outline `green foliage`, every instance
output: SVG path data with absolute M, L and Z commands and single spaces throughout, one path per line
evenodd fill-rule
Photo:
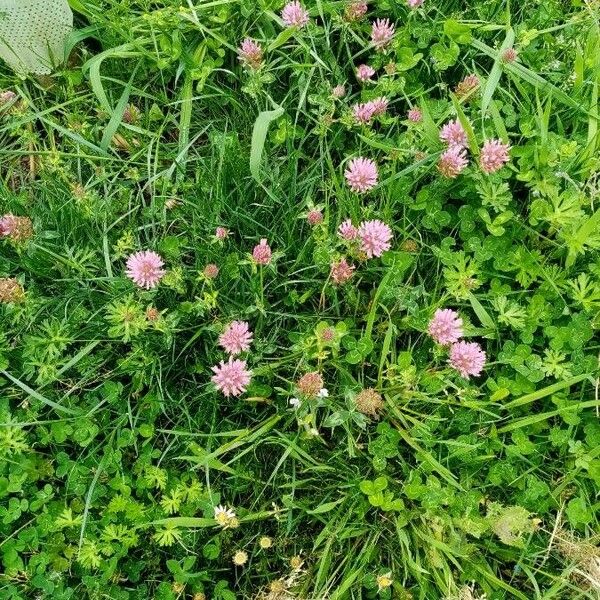
M 312 21 L 303 29 L 281 27 L 281 1 L 71 0 L 78 32 L 69 61 L 49 77 L 23 79 L 0 66 L 0 102 L 0 213 L 30 217 L 34 233 L 30 239 L 0 238 L 0 279 L 16 278 L 25 298 L 0 303 L 0 599 L 36 598 L 269 600 L 324 599 L 581 599 L 595 597 L 590 572 L 597 559 L 600 426 L 598 420 L 600 293 L 599 28 L 593 2 L 425 3 L 414 11 L 403 2 L 374 0 L 364 20 L 348 20 L 345 2 L 306 1 Z M 254 338 L 246 359 L 253 379 L 241 397 L 224 397 L 211 384 L 212 367 L 227 358 L 217 339 L 231 320 L 247 320 Z M 466 341 L 481 343 L 488 361 L 480 376 L 465 379 L 448 366 L 448 350 L 428 336 L 428 322 L 439 307 L 459 312 Z M 345 219 L 385 221 L 394 231 L 390 250 L 373 259 L 335 232 Z M 443 178 L 435 167 L 444 148 L 438 129 L 454 118 L 466 129 L 470 164 L 457 178 Z M 167 271 L 156 289 L 139 289 L 124 275 L 127 256 L 143 248 L 157 251 Z M 379 166 L 379 185 L 363 197 L 350 191 L 344 177 L 349 158 L 371 157 Z M 479 168 L 480 147 L 492 137 L 511 143 L 510 162 L 490 175 Z M 387 17 L 397 28 L 390 48 L 378 53 L 369 45 L 372 20 Z M 390 101 L 387 111 L 368 125 L 356 123 L 351 107 L 384 96 Z M 244 68 L 235 50 L 246 36 L 260 42 L 264 55 L 260 69 Z M 311 371 L 321 374 L 326 392 L 302 396 L 296 382 Z M 333 285 L 330 265 L 344 257 L 356 268 L 347 285 Z M 265 237 L 274 251 L 270 266 L 256 266 L 251 249 Z M 358 85 L 354 68 L 364 62 L 378 72 L 370 84 Z M 464 96 L 456 84 L 473 73 L 481 83 Z M 503 61 L 501 51 L 515 47 L 517 61 Z M 240 549 L 249 556 L 244 566 L 231 560 Z M 306 217 L 316 209 L 324 220 L 310 225 Z M 421 110 L 420 123 L 406 118 L 410 108 Z M 344 83 L 346 96 L 334 97 L 332 87 Z M 218 225 L 230 231 L 224 240 L 214 235 Z M 218 508 L 236 513 L 219 522 Z

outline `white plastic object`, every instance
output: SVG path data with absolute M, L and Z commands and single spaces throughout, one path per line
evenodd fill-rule
M 67 0 L 0 0 L 0 57 L 6 61 L 13 70 L 20 74 L 50 74 L 65 58 L 65 43 L 73 25 L 73 14 Z

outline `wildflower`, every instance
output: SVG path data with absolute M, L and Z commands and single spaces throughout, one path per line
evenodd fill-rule
M 469 585 L 467 583 L 457 590 L 459 596 L 452 596 L 451 600 L 488 600 L 488 596 L 484 593 L 481 597 L 475 590 L 475 584 L 474 582 Z
M 491 140 L 486 140 L 481 148 L 480 157 L 480 166 L 482 171 L 487 174 L 490 174 L 502 168 L 509 160 L 509 154 L 510 146 L 497 139 L 493 139 Z
M 123 113 L 122 119 L 124 123 L 129 124 L 133 124 L 137 123 L 140 117 L 140 110 L 136 106 L 132 104 L 128 104 L 125 109 Z
M 416 123 L 421 121 L 422 119 L 422 113 L 420 109 L 415 107 L 410 109 L 407 114 L 407 117 L 409 121 L 414 122 Z
M 160 313 L 157 308 L 152 306 L 148 306 L 145 312 L 146 318 L 149 321 L 154 322 L 158 320 L 160 316 Z
M 178 206 L 179 205 L 179 201 L 175 198 L 170 198 L 165 201 L 165 207 L 167 210 L 171 210 Z
M 455 178 L 465 169 L 468 164 L 465 150 L 458 146 L 452 146 L 441 155 L 437 167 L 440 173 L 447 178 Z
M 352 113 L 355 121 L 359 124 L 366 124 L 370 122 L 374 115 L 374 105 L 371 102 L 355 104 L 352 109 Z
M 308 212 L 307 216 L 307 220 L 310 225 L 313 226 L 317 225 L 323 222 L 323 215 L 321 211 L 317 209 L 313 209 Z
M 329 342 L 334 340 L 335 336 L 335 330 L 331 327 L 327 327 L 321 331 L 320 336 L 321 340 L 325 342 Z
M 327 388 L 321 388 L 318 393 L 317 396 L 320 398 L 324 398 L 329 397 L 329 392 Z
M 300 28 L 304 27 L 309 22 L 309 15 L 305 8 L 301 4 L 297 0 L 290 2 L 282 9 L 281 17 L 285 25 L 289 27 L 294 26 Z
M 463 377 L 467 378 L 472 375 L 477 377 L 483 369 L 486 361 L 486 355 L 479 344 L 475 342 L 468 342 L 460 341 L 451 345 L 449 362 L 450 366 L 458 371 Z
M 206 597 L 206 595 L 202 592 L 198 592 L 194 594 L 193 599 L 194 600 L 207 600 Z
M 254 247 L 252 257 L 255 263 L 262 265 L 266 265 L 270 264 L 272 257 L 272 251 L 265 238 L 262 238 L 259 244 Z
M 391 229 L 388 225 L 379 220 L 372 220 L 361 223 L 358 230 L 358 234 L 361 244 L 361 250 L 366 254 L 367 258 L 380 257 L 384 251 L 389 250 L 391 246 L 390 242 L 393 236 Z
M 298 409 L 301 403 L 300 399 L 299 399 L 296 397 L 292 397 L 289 401 L 290 406 L 295 410 Z
M 353 275 L 355 268 L 353 265 L 348 264 L 345 258 L 343 258 L 338 261 L 331 264 L 331 270 L 330 275 L 335 284 L 340 285 L 348 281 Z
M 359 157 L 350 161 L 344 174 L 347 182 L 351 190 L 358 193 L 364 193 L 376 186 L 378 179 L 378 173 L 376 163 L 370 159 Z
M 348 240 L 353 240 L 357 238 L 358 232 L 357 228 L 353 226 L 351 221 L 352 220 L 348 219 L 341 223 L 338 229 L 338 233 L 343 239 Z
M 455 147 L 464 148 L 467 144 L 467 135 L 461 123 L 457 120 L 453 120 L 444 125 L 440 133 L 440 138 L 443 142 L 447 143 L 449 147 Z
M 220 226 L 216 228 L 215 233 L 215 237 L 219 240 L 223 240 L 227 238 L 229 234 L 229 230 L 224 227 Z
M 238 49 L 238 59 L 246 66 L 252 69 L 259 69 L 261 65 L 263 57 L 263 52 L 260 45 L 250 38 L 245 38 Z
M 387 75 L 391 75 L 395 74 L 397 70 L 397 66 L 395 62 L 391 61 L 384 65 L 384 70 Z
M 17 303 L 22 302 L 25 298 L 25 293 L 23 288 L 16 278 L 0 278 L 0 303 Z
M 239 550 L 234 553 L 232 560 L 233 560 L 234 565 L 238 566 L 242 566 L 245 565 L 248 560 L 248 556 L 246 552 L 242 550 Z
M 0 235 L 10 237 L 13 241 L 20 242 L 25 241 L 32 237 L 34 232 L 32 221 L 28 216 L 15 216 L 9 213 L 0 218 Z
M 374 116 L 379 116 L 386 113 L 389 102 L 387 98 L 383 97 L 378 97 L 371 101 L 370 103 L 372 106 Z
M 430 321 L 428 327 L 428 333 L 438 344 L 447 345 L 455 343 L 462 337 L 463 333 L 462 327 L 463 321 L 455 311 L 450 309 L 439 309 L 435 311 L 433 318 Z
M 224 331 L 219 337 L 218 343 L 227 352 L 231 355 L 235 355 L 248 350 L 253 339 L 253 336 L 249 329 L 248 323 L 244 321 L 233 321 L 226 327 Z
M 366 14 L 367 10 L 367 3 L 363 0 L 351 0 L 346 6 L 344 17 L 346 20 L 351 22 L 359 20 Z
M 407 0 L 408 7 L 409 6 L 411 9 L 415 9 L 422 5 L 424 2 L 424 0 Z
M 383 408 L 384 403 L 381 395 L 377 391 L 372 388 L 366 388 L 357 394 L 354 400 L 358 411 L 366 415 L 376 418 L 378 418 L 380 410 Z
M 389 21 L 389 19 L 377 19 L 372 25 L 371 38 L 372 42 L 376 49 L 380 51 L 389 46 L 393 38 L 395 31 L 394 26 Z
M 343 98 L 346 94 L 346 90 L 344 85 L 339 84 L 335 86 L 332 90 L 332 94 L 334 98 L 339 99 Z
M 379 575 L 376 580 L 378 587 L 378 591 L 380 592 L 385 589 L 389 588 L 393 584 L 393 580 L 391 576 L 391 571 L 385 574 Z
M 365 64 L 362 64 L 357 67 L 356 72 L 356 76 L 359 82 L 370 82 L 375 74 L 375 70 L 371 67 Z
M 286 594 L 287 591 L 290 584 L 290 579 L 286 580 L 282 578 L 277 580 L 271 581 L 269 585 L 269 593 L 266 595 L 265 600 L 289 600 L 290 596 Z
M 213 279 L 217 277 L 219 272 L 219 268 L 216 264 L 210 263 L 205 266 L 203 272 L 204 276 L 208 279 Z
M 419 247 L 416 241 L 412 239 L 407 239 L 401 244 L 401 249 L 406 252 L 409 252 L 413 253 L 417 251 Z
M 267 536 L 262 536 L 259 541 L 259 545 L 261 549 L 268 549 L 272 547 L 273 543 L 273 539 Z
M 211 367 L 214 374 L 211 379 L 215 386 L 220 391 L 227 397 L 241 395 L 245 390 L 250 381 L 252 372 L 246 369 L 246 361 L 237 359 L 230 356 L 228 362 L 220 361 L 220 365 Z
M 501 56 L 502 61 L 505 63 L 510 63 L 514 62 L 517 58 L 518 56 L 517 51 L 513 48 L 511 47 L 504 50 Z
M 480 81 L 476 74 L 470 74 L 458 83 L 454 90 L 456 95 L 459 99 L 463 98 L 469 95 L 476 89 L 480 86 Z
M 16 242 L 21 242 L 25 241 L 33 236 L 33 228 L 31 219 L 28 217 L 22 217 L 13 215 L 9 213 L 0 217 L 0 236 L 8 238 Z
M 298 555 L 293 557 L 290 560 L 290 566 L 294 572 L 300 570 L 304 563 L 303 559 L 299 556 Z
M 156 287 L 165 274 L 163 269 L 164 263 L 160 255 L 155 252 L 148 250 L 135 252 L 128 257 L 126 265 L 126 274 L 134 283 L 140 287 L 148 289 Z
M 214 508 L 214 518 L 220 526 L 224 529 L 231 528 L 232 521 L 237 519 L 235 512 L 231 509 L 225 506 L 219 505 Z
M 18 97 L 14 91 L 8 90 L 0 92 L 0 107 L 7 105 L 16 101 Z
M 317 372 L 310 372 L 305 374 L 297 381 L 296 386 L 301 395 L 310 398 L 314 398 L 318 397 L 320 391 L 323 387 L 323 377 Z

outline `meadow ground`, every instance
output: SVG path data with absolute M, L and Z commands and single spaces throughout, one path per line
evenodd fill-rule
M 0 599 L 387 600 L 572 600 L 600 598 L 599 499 L 600 147 L 598 99 L 600 80 L 600 7 L 597 1 L 374 0 L 370 2 L 314 0 L 286 5 L 280 0 L 70 0 L 75 24 L 68 61 L 49 75 L 21 77 L 0 65 L 0 521 Z

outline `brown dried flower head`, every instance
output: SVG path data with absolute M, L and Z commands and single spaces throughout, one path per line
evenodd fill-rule
M 0 236 L 8 238 L 15 242 L 23 242 L 29 239 L 33 236 L 33 227 L 31 219 L 27 217 L 16 216 L 9 213 L 0 218 Z
M 317 372 L 309 372 L 302 376 L 298 381 L 296 385 L 299 392 L 304 396 L 310 398 L 316 398 L 323 387 L 323 377 Z
M 356 397 L 355 401 L 358 411 L 374 418 L 378 418 L 380 410 L 383 408 L 383 400 L 381 395 L 377 391 L 372 388 L 363 389 Z
M 25 293 L 23 288 L 19 282 L 14 278 L 0 278 L 0 302 L 5 303 L 17 303 L 22 302 L 25 298 Z

